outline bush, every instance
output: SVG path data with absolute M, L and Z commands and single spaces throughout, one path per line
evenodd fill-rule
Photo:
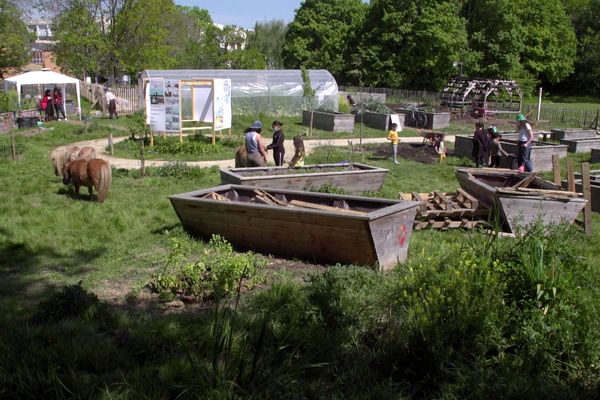
M 156 292 L 165 300 L 171 300 L 176 297 L 198 300 L 213 299 L 217 300 L 230 295 L 242 287 L 243 282 L 248 287 L 252 287 L 255 283 L 256 275 L 261 264 L 252 253 L 236 253 L 226 240 L 217 235 L 213 235 L 208 245 L 204 250 L 199 260 L 191 261 L 191 246 L 189 239 L 171 238 L 171 250 L 161 272 L 153 275 L 149 287 Z

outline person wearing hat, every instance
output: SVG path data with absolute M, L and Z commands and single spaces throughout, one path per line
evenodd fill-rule
M 520 112 L 516 117 L 518 133 L 518 149 L 517 154 L 518 170 L 521 172 L 525 171 L 528 172 L 532 172 L 533 168 L 530 158 L 531 149 L 534 136 L 532 129 L 525 116 Z
M 274 161 L 276 166 L 282 166 L 285 153 L 284 142 L 284 136 L 283 132 L 281 128 L 283 124 L 280 121 L 276 120 L 272 123 L 272 129 L 274 130 L 272 143 L 267 146 L 267 150 L 273 150 L 273 155 Z
M 106 99 L 108 106 L 109 115 L 109 119 L 113 119 L 113 114 L 118 120 L 118 117 L 116 107 L 116 96 L 112 93 L 108 87 L 104 87 L 104 88 Z
M 262 128 L 262 123 L 259 121 L 255 121 L 251 126 L 245 136 L 245 145 L 247 153 L 247 167 L 261 167 L 266 165 L 267 161 L 267 152 L 263 143 L 261 134 Z

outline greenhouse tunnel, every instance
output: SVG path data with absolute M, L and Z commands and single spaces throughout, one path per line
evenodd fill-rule
M 311 105 L 314 110 L 338 111 L 338 86 L 333 76 L 326 70 L 307 70 L 311 86 L 315 93 L 311 100 L 304 97 L 303 81 L 300 70 L 146 70 L 140 75 L 140 80 L 151 79 L 180 80 L 209 79 L 231 79 L 232 91 L 232 108 L 233 114 L 246 114 L 297 115 L 301 114 L 303 109 L 308 109 Z

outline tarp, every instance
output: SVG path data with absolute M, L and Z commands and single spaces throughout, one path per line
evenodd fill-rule
M 46 85 L 50 86 L 55 85 L 61 85 L 62 89 L 63 97 L 66 98 L 66 84 L 75 84 L 77 97 L 78 110 L 81 110 L 80 91 L 80 84 L 78 79 L 65 75 L 44 69 L 41 71 L 33 71 L 11 77 L 4 80 L 7 82 L 13 82 L 16 86 L 19 106 L 21 102 L 21 87 L 25 85 Z M 81 120 L 81 112 L 78 113 Z

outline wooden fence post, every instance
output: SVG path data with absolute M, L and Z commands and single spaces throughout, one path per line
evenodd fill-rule
M 112 131 L 110 134 L 109 132 L 108 145 L 109 143 L 110 152 L 111 156 L 114 155 L 113 138 Z
M 568 191 L 575 192 L 575 184 L 574 169 L 573 160 L 569 158 L 568 160 L 567 158 L 567 177 Z
M 560 157 L 559 154 L 553 154 L 552 157 L 552 163 L 553 171 L 554 183 L 560 187 L 561 185 Z
M 582 188 L 584 198 L 587 202 L 583 212 L 584 214 L 584 231 L 586 235 L 591 236 L 592 234 L 591 198 L 590 175 L 590 166 L 588 162 L 586 162 L 581 164 Z
M 16 148 L 15 135 L 14 130 L 11 130 L 10 138 L 11 146 L 11 157 L 14 162 L 17 158 L 16 152 Z

